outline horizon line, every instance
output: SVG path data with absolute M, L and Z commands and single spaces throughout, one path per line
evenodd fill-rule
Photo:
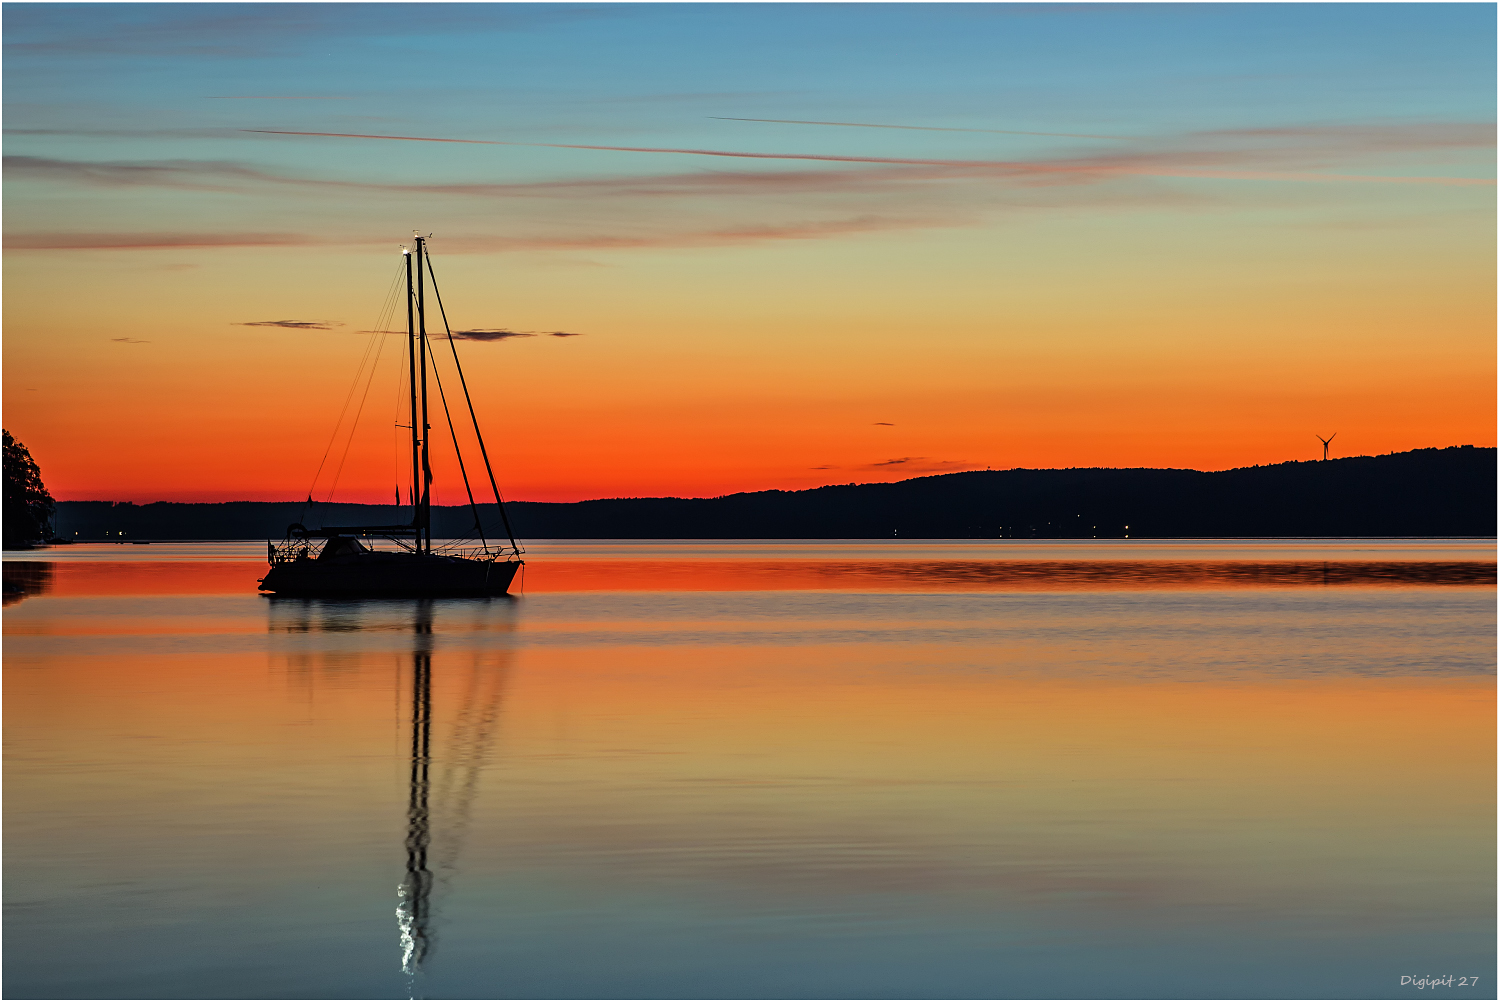
M 1334 462 L 1358 459 L 1373 459 L 1421 452 L 1469 449 L 1494 451 L 1500 446 L 1457 445 L 1430 446 L 1378 454 L 1363 454 L 1330 458 L 1294 459 L 1271 463 L 1236 466 L 1213 470 L 1201 470 L 1189 467 L 1170 467 L 1123 466 L 1015 467 L 974 469 L 925 474 L 892 481 L 854 481 L 799 488 L 764 488 L 740 490 L 722 494 L 692 496 L 670 495 L 618 495 L 588 498 L 572 501 L 543 501 L 508 499 L 505 504 L 580 504 L 601 501 L 630 500 L 713 500 L 746 494 L 765 493 L 799 493 L 836 487 L 861 486 L 887 486 L 916 480 L 984 473 L 1029 472 L 1062 472 L 1082 470 L 1189 472 L 1211 474 L 1296 464 Z M 380 502 L 313 500 L 298 498 L 279 500 L 230 499 L 217 501 L 160 499 L 151 501 L 138 501 L 107 498 L 56 499 L 55 504 L 106 504 L 140 506 L 155 504 L 268 504 L 357 505 L 369 507 L 408 508 L 411 503 L 391 504 Z M 451 504 L 432 504 L 433 508 L 467 508 L 467 501 Z M 493 505 L 496 501 L 477 502 L 481 505 Z

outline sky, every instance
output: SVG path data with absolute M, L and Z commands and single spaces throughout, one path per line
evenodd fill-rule
M 382 314 L 413 232 L 427 234 L 449 321 L 462 335 L 457 344 L 501 488 L 511 500 L 688 495 L 896 480 L 957 470 L 1110 466 L 1217 469 L 1318 458 L 1330 433 L 1333 457 L 1495 441 L 1495 7 L 1491 4 L 8 4 L 4 5 L 4 423 L 32 452 L 58 499 L 388 501 L 407 488 L 398 395 L 404 341 Z M 462 501 L 447 428 L 434 418 L 435 503 Z

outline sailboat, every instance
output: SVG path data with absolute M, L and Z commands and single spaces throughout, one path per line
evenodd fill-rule
M 409 524 L 307 527 L 300 523 L 289 525 L 284 540 L 268 542 L 269 571 L 259 583 L 260 591 L 289 596 L 380 596 L 423 597 L 506 594 L 523 561 L 501 498 L 432 270 L 425 237 L 416 236 L 414 248 L 404 248 L 407 311 L 408 391 L 410 410 L 412 483 L 421 485 L 411 491 L 412 518 Z M 427 330 L 426 287 L 430 281 L 481 455 L 509 546 L 486 539 L 463 457 L 453 435 L 458 464 L 475 522 L 469 538 L 435 545 L 432 530 L 431 500 L 433 479 L 431 467 L 428 384 L 429 360 L 436 376 L 436 359 Z M 439 378 L 439 397 L 451 431 L 453 419 Z

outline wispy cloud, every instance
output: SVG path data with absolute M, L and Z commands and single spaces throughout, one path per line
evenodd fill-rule
M 342 133 L 260 129 L 246 129 L 241 131 L 249 133 L 315 137 L 405 141 L 488 145 L 525 146 L 552 145 L 454 138 Z
M 894 426 L 894 423 L 888 422 L 875 422 L 872 424 L 879 426 Z
M 345 191 L 460 199 L 566 199 L 568 210 L 539 212 L 529 224 L 521 213 L 506 233 L 444 233 L 443 250 L 454 253 L 597 251 L 743 246 L 772 241 L 829 239 L 869 233 L 974 226 L 994 212 L 1034 206 L 1201 205 L 1226 196 L 1208 188 L 1132 181 L 1139 178 L 1188 177 L 1494 186 L 1490 178 L 1331 174 L 1339 166 L 1406 162 L 1425 151 L 1475 151 L 1493 148 L 1494 125 L 1462 122 L 1262 128 L 1191 133 L 1132 143 L 1128 149 L 1025 160 L 965 160 L 746 153 L 734 151 L 507 143 L 487 140 L 369 136 L 371 140 L 558 146 L 569 149 L 671 152 L 738 159 L 731 170 L 690 170 L 536 181 L 414 183 L 285 173 L 252 163 L 220 160 L 88 161 L 13 155 L 5 158 L 7 180 L 106 187 L 153 187 L 250 195 L 299 190 L 316 195 Z M 181 248 L 373 245 L 388 243 L 386 234 L 319 232 L 13 232 L 4 241 L 11 250 L 128 250 Z M 697 200 L 695 204 L 661 210 L 637 206 L 640 200 Z M 295 132 L 293 136 L 356 134 Z M 815 162 L 789 164 L 787 157 Z
M 109 338 L 112 342 L 128 344 L 139 344 L 152 343 L 148 340 L 136 339 L 127 337 Z
M 298 234 L 234 233 L 205 234 L 201 233 L 94 233 L 31 233 L 9 234 L 4 237 L 4 248 L 15 250 L 127 250 L 181 248 L 295 246 L 314 243 L 311 238 Z
M 207 95 L 204 99 L 215 100 L 351 100 L 354 98 L 347 96 L 325 95 Z
M 252 183 L 308 183 L 304 181 L 294 182 L 244 164 L 225 161 L 194 161 L 190 160 L 90 162 L 7 154 L 3 159 L 5 172 L 12 181 L 30 179 L 63 181 L 100 186 L 147 186 L 199 190 L 235 190 Z
M 82 161 L 12 155 L 4 159 L 10 180 L 51 180 L 103 186 L 145 185 L 193 190 L 244 191 L 267 185 L 433 195 L 460 198 L 649 198 L 808 193 L 848 194 L 954 182 L 1005 182 L 1010 189 L 1097 185 L 1115 178 L 1137 176 L 1472 185 L 1494 185 L 1492 179 L 1339 174 L 1287 169 L 1328 166 L 1363 156 L 1401 155 L 1430 150 L 1492 149 L 1496 130 L 1490 123 L 1417 123 L 1399 126 L 1366 126 L 1270 128 L 1193 133 L 1094 156 L 1024 160 L 956 160 L 749 153 L 628 147 L 568 147 L 779 160 L 791 157 L 844 165 L 840 170 L 827 167 L 767 170 L 694 171 L 530 182 L 448 182 L 416 184 L 288 175 L 238 161 Z M 420 137 L 362 137 L 404 141 L 497 144 L 493 141 Z
M 1180 137 L 1176 142 L 1188 146 L 1206 143 L 1212 144 L 1227 140 L 1242 146 L 1263 146 L 1269 142 L 1281 144 L 1282 150 L 1293 147 L 1328 152 L 1370 151 L 1375 152 L 1408 151 L 1453 148 L 1489 148 L 1495 146 L 1497 129 L 1493 122 L 1429 122 L 1384 125 L 1338 124 L 1319 126 L 1267 127 L 1195 132 Z M 1167 139 L 1163 145 L 1170 145 L 1174 141 Z
M 773 119 L 718 116 L 709 116 L 710 120 L 763 123 L 905 130 L 996 134 L 1109 140 L 1125 140 L 1132 137 L 1108 135 L 973 128 L 904 125 L 895 124 Z
M 591 94 L 570 99 L 568 103 L 595 106 L 600 105 L 714 103 L 722 106 L 726 101 L 758 101 L 763 103 L 804 96 L 806 92 L 794 90 L 767 90 L 763 91 L 690 91 L 637 94 Z
M 526 250 L 606 250 L 660 248 L 685 248 L 739 245 L 778 240 L 807 240 L 881 231 L 955 225 L 954 220 L 933 218 L 905 219 L 871 215 L 851 218 L 764 224 L 743 224 L 697 230 L 659 230 L 655 232 L 638 228 L 629 233 L 561 234 L 557 235 L 449 237 L 443 240 L 444 249 L 475 253 Z
M 597 232 L 503 236 L 490 234 L 445 236 L 441 241 L 443 252 L 459 254 L 565 250 L 602 251 L 661 248 L 667 249 L 733 246 L 780 240 L 815 240 L 847 235 L 916 228 L 963 225 L 961 221 L 939 217 L 905 219 L 873 216 L 767 224 L 742 224 L 702 229 L 659 229 L 652 231 L 637 226 L 624 233 Z M 389 235 L 322 236 L 316 239 L 294 234 L 87 233 L 83 234 L 22 233 L 6 235 L 4 245 L 7 250 L 126 250 L 298 246 L 372 246 L 389 244 Z M 573 332 L 549 331 L 543 333 L 559 337 L 579 336 Z
M 870 191 L 898 185 L 953 178 L 958 175 L 941 169 L 905 167 L 856 167 L 848 169 L 697 171 L 529 182 L 394 183 L 284 175 L 244 162 L 211 160 L 88 161 L 9 155 L 3 161 L 9 180 L 41 180 L 101 186 L 150 186 L 176 189 L 241 192 L 268 185 L 448 196 L 464 198 L 607 198 L 707 196 Z
M 1020 185 L 1091 184 L 1119 176 L 1195 177 L 1237 180 L 1473 185 L 1494 185 L 1488 178 L 1333 172 L 1332 168 L 1352 161 L 1440 150 L 1482 150 L 1495 146 L 1495 124 L 1483 122 L 1431 122 L 1381 125 L 1339 124 L 1200 131 L 1170 136 L 1140 137 L 1127 148 L 1092 155 L 998 160 L 863 156 L 808 153 L 771 153 L 690 148 L 533 143 L 459 138 L 254 129 L 6 129 L 9 135 L 87 135 L 147 138 L 192 138 L 271 135 L 613 151 L 772 161 L 848 164 L 849 170 L 699 172 L 632 177 L 513 183 L 381 184 L 376 182 L 287 177 L 246 164 L 220 161 L 160 161 L 95 163 L 6 156 L 6 170 L 14 177 L 67 176 L 103 183 L 221 186 L 257 182 L 488 197 L 539 197 L 613 190 L 622 195 L 671 195 L 694 191 L 831 190 L 887 183 L 963 178 L 1007 180 Z
M 77 126 L 58 128 L 8 127 L 3 130 L 5 135 L 28 136 L 57 136 L 147 139 L 194 139 L 213 138 L 217 139 L 244 138 L 244 130 L 224 127 L 138 128 L 110 128 Z
M 1201 150 L 1027 160 L 1009 160 L 888 157 L 803 153 L 772 153 L 679 147 L 647 147 L 583 144 L 533 143 L 452 138 L 280 130 L 243 130 L 259 134 L 351 139 L 471 144 L 697 156 L 727 158 L 940 167 L 1019 179 L 1087 179 L 1118 175 L 1243 180 L 1468 185 L 1495 185 L 1495 180 L 1458 177 L 1337 174 L 1318 171 L 1254 169 L 1231 166 L 1247 159 L 1246 151 Z M 1220 133 L 1216 135 L 1237 135 L 1241 133 Z
M 45 10 L 17 11 L 4 47 L 13 54 L 118 54 L 253 56 L 274 51 L 275 41 L 303 40 L 311 35 L 322 34 L 334 27 L 327 15 L 315 8 L 281 7 L 268 9 L 200 8 L 182 16 L 155 18 L 137 16 L 140 11 L 105 9 L 89 21 L 88 29 L 82 30 L 75 18 L 66 23 Z
M 330 330 L 334 328 L 344 326 L 344 324 L 336 322 L 288 320 L 271 320 L 273 321 L 243 322 L 233 324 L 239 326 L 264 327 L 270 327 L 303 330 Z
M 226 58 L 281 57 L 335 40 L 341 45 L 359 37 L 406 37 L 410 31 L 410 7 L 403 5 L 371 5 L 350 16 L 348 8 L 335 4 L 205 5 L 159 13 L 149 5 L 99 5 L 82 24 L 75 11 L 36 6 L 7 12 L 5 48 L 10 54 L 51 56 L 138 55 L 158 57 L 207 56 Z M 577 4 L 555 5 L 435 5 L 422 9 L 422 31 L 426 35 L 451 34 L 507 33 L 580 20 L 630 16 L 613 4 Z

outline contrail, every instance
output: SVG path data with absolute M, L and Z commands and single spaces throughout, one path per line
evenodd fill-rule
M 1103 135 L 969 128 L 920 126 L 888 124 L 748 118 L 717 116 L 708 116 L 711 120 L 828 126 L 909 130 L 1040 136 L 1088 139 L 1127 140 L 1133 137 Z
M 1020 169 L 1038 169 L 1020 162 L 872 157 L 816 154 L 762 153 L 686 148 L 654 148 L 596 145 L 533 143 L 446 138 L 274 130 L 241 130 L 250 133 L 346 138 L 495 145 L 530 147 L 691 155 L 763 159 L 794 160 L 964 167 L 1005 166 Z
M 931 166 L 975 170 L 1002 170 L 1020 174 L 1126 175 L 1240 180 L 1403 183 L 1429 183 L 1459 186 L 1477 185 L 1492 186 L 1497 182 L 1488 179 L 1418 176 L 1380 176 L 1249 170 L 1240 171 L 1168 166 L 1138 166 L 1084 162 L 1073 164 L 1043 163 L 1020 161 L 899 158 L 816 154 L 762 153 L 685 148 L 662 148 L 567 144 L 534 143 L 445 138 L 280 130 L 239 130 L 247 133 L 344 138 L 491 145 L 518 147 L 590 150 L 761 159 L 875 164 L 905 166 Z

